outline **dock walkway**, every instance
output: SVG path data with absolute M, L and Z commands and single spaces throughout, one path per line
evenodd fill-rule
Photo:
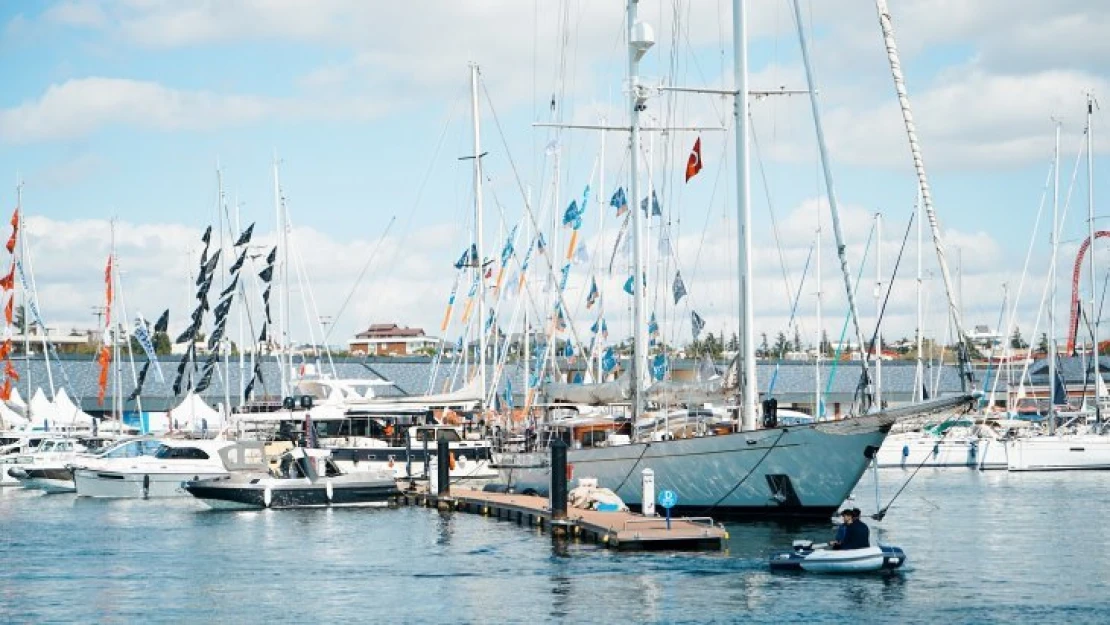
M 401 496 L 403 503 L 412 505 L 435 506 L 445 510 L 454 510 L 485 515 L 516 522 L 523 525 L 536 526 L 557 536 L 566 536 L 599 543 L 616 550 L 722 550 L 728 537 L 727 531 L 708 517 L 673 518 L 669 530 L 664 517 L 649 517 L 629 512 L 609 512 L 568 508 L 566 520 L 553 520 L 547 497 L 489 492 L 454 487 L 450 495 L 442 498 L 419 491 L 407 492 Z

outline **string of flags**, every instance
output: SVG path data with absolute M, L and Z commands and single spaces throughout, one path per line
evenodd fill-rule
M 0 281 L 0 297 L 5 301 L 4 308 L 5 323 L 4 340 L 0 347 L 0 357 L 4 362 L 4 381 L 0 389 L 0 399 L 6 400 L 10 399 L 13 383 L 18 382 L 19 376 L 11 361 L 13 326 L 13 309 L 15 297 L 14 282 L 14 274 L 16 267 L 15 249 L 17 242 L 20 224 L 19 208 L 17 207 L 11 219 L 12 232 L 7 242 L 6 247 L 11 257 L 9 272 Z
M 104 317 L 105 325 L 102 334 L 102 344 L 99 351 L 97 360 L 99 365 L 97 405 L 103 405 L 109 376 L 112 353 L 108 342 L 111 331 L 111 318 L 113 299 L 113 270 L 114 260 L 113 256 L 109 255 L 104 274 L 105 288 L 105 309 Z

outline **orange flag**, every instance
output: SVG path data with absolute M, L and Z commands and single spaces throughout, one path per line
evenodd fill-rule
M 12 344 L 10 339 L 9 339 L 0 344 L 0 359 L 7 359 L 11 352 Z
M 21 378 L 18 373 L 14 367 L 10 360 L 5 360 L 5 373 L 9 381 L 17 381 Z
M 687 163 L 685 179 L 687 182 L 701 171 L 702 167 L 702 162 L 700 136 L 698 137 L 695 142 Z
M 18 229 L 20 221 L 19 216 L 19 210 L 20 209 L 16 208 L 11 219 L 11 224 L 14 229 Z
M 6 248 L 10 253 L 14 253 L 15 246 L 17 241 L 17 232 L 13 230 L 12 234 L 6 244 Z
M 0 386 L 0 400 L 8 401 L 11 397 L 12 385 L 10 380 L 5 380 L 2 386 Z
M 15 264 L 13 263 L 8 273 L 4 277 L 0 278 L 0 288 L 7 290 L 13 290 L 14 286 Z
M 10 326 L 13 322 L 13 312 L 14 298 L 15 294 L 13 292 L 9 298 L 8 298 L 4 308 L 4 312 L 6 323 Z

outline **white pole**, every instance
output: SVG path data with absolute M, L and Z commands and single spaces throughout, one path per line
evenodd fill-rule
M 1057 286 L 1056 271 L 1058 242 L 1059 194 L 1059 146 L 1061 126 L 1060 121 L 1055 121 L 1055 129 L 1054 160 L 1056 164 L 1054 176 L 1053 191 L 1053 213 L 1051 241 L 1050 281 L 1051 285 L 1049 307 L 1049 342 L 1047 354 L 1049 361 L 1049 434 L 1055 434 L 1055 413 L 1054 392 L 1057 374 L 1056 359 L 1056 308 Z
M 821 260 L 822 246 L 821 207 L 818 201 L 817 212 L 816 251 L 816 263 L 815 272 L 817 288 L 816 295 L 817 347 L 814 372 L 815 385 L 814 390 L 815 395 L 814 412 L 814 419 L 823 419 L 821 380 L 821 366 L 824 347 L 824 334 L 822 326 L 822 287 Z
M 738 299 L 740 308 L 743 375 L 741 386 L 741 412 L 744 430 L 756 430 L 756 400 L 758 395 L 755 352 L 752 274 L 752 251 L 749 152 L 749 136 L 750 132 L 746 16 L 746 0 L 733 0 L 733 31 L 734 81 L 736 92 L 734 99 L 735 149 L 738 212 L 737 221 L 738 232 L 739 290 Z
M 823 125 L 817 93 L 817 86 L 812 69 L 799 1 L 794 0 L 793 6 L 797 24 L 797 29 L 807 81 L 807 85 L 829 204 L 834 237 L 836 242 L 850 313 L 858 343 L 862 351 L 865 347 L 864 338 L 859 320 L 852 275 L 846 254 L 847 248 L 840 223 L 838 205 L 833 175 L 824 138 Z M 864 376 L 868 374 L 867 358 L 861 358 Z
M 922 251 L 923 237 L 922 202 L 919 188 L 915 209 L 917 225 L 917 247 L 916 288 L 916 327 L 915 331 L 916 349 L 916 362 L 913 401 L 918 402 L 923 401 L 924 378 L 923 349 L 923 311 L 922 296 L 923 292 L 922 275 Z
M 480 117 L 478 99 L 478 82 L 479 68 L 477 64 L 471 64 L 471 95 L 473 130 L 473 170 L 474 178 L 476 243 L 478 255 L 477 268 L 479 284 L 477 305 L 479 358 L 478 358 L 480 394 L 483 404 L 480 409 L 484 415 L 485 407 L 484 403 L 487 389 L 486 370 L 486 333 L 485 302 L 486 288 L 484 260 L 483 204 L 480 129 Z
M 602 129 L 600 143 L 599 182 L 597 194 L 598 218 L 598 242 L 594 265 L 600 268 L 604 245 L 604 215 L 608 208 L 608 202 L 606 201 L 605 170 L 606 131 Z M 599 327 L 594 339 L 594 350 L 596 354 L 596 376 L 595 381 L 599 383 L 603 382 L 602 353 Z M 601 314 L 605 305 L 603 289 L 599 286 L 597 319 L 601 320 Z M 604 118 L 600 121 L 605 124 L 606 120 Z M 596 273 L 593 279 L 596 280 Z
M 1093 159 L 1093 135 L 1092 119 L 1094 102 L 1091 94 L 1087 93 L 1087 164 L 1088 184 L 1089 246 L 1088 253 L 1090 280 L 1091 322 L 1093 329 L 1093 343 L 1091 355 L 1093 360 L 1095 376 L 1099 378 L 1095 384 L 1095 414 L 1097 423 L 1101 423 L 1101 390 L 1102 386 L 1100 364 L 1098 338 L 1099 312 L 1096 306 L 1096 280 L 1095 243 L 1096 238 L 1094 196 Z
M 875 404 L 878 409 L 882 410 L 882 295 L 883 290 L 882 267 L 882 213 L 875 213 L 876 241 L 876 261 L 875 265 L 876 273 L 875 296 L 876 332 L 875 346 L 873 346 L 875 362 Z
M 247 304 L 245 296 L 246 289 L 244 284 L 240 283 L 238 290 L 241 295 L 241 300 L 238 312 L 238 352 L 239 386 L 237 390 L 237 400 L 240 406 L 244 404 L 243 392 L 245 385 L 245 357 L 244 352 L 245 348 L 244 335 L 244 309 Z M 235 207 L 235 233 L 241 233 L 241 225 L 240 204 L 236 193 L 234 201 Z M 243 251 L 246 252 L 249 246 L 243 246 Z
M 630 106 L 630 148 L 631 154 L 629 203 L 632 211 L 633 233 L 633 311 L 632 328 L 633 332 L 632 383 L 632 416 L 634 420 L 641 415 L 644 405 L 643 392 L 647 382 L 646 376 L 647 368 L 646 358 L 647 334 L 645 311 L 646 288 L 643 282 L 643 216 L 639 206 L 640 122 L 640 111 L 647 94 L 639 82 L 639 59 L 646 52 L 645 48 L 634 45 L 636 41 L 638 0 L 630 0 L 628 8 Z

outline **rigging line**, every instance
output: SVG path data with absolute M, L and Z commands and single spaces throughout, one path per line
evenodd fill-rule
M 890 500 L 887 505 L 880 509 L 876 514 L 872 515 L 872 519 L 879 521 L 883 520 L 889 509 L 913 479 L 919 471 L 926 463 L 930 459 L 930 455 L 926 454 L 925 458 L 919 464 Z M 934 450 L 938 449 L 939 442 L 935 443 Z M 965 408 L 965 415 L 967 411 Z
M 363 278 L 373 263 L 380 248 L 396 220 L 396 216 L 391 216 L 389 221 L 385 229 L 380 236 L 371 254 L 363 266 L 358 275 L 352 288 L 337 311 L 330 328 L 325 332 L 324 339 L 325 343 L 329 339 L 331 331 L 337 326 L 339 321 L 356 292 Z
M 715 502 L 705 510 L 707 514 L 717 508 L 721 503 L 735 492 L 739 487 L 743 485 L 746 481 L 766 459 L 769 455 L 777 446 L 788 431 L 786 428 L 782 428 L 779 434 L 763 455 L 741 479 L 730 489 Z
M 542 232 L 528 201 L 528 196 L 519 175 L 517 167 L 512 155 L 500 121 L 484 80 L 479 81 L 486 98 L 486 102 L 489 107 L 504 148 L 519 191 L 524 201 L 525 211 L 537 233 Z M 556 272 L 551 258 L 556 252 L 553 248 L 550 252 L 542 255 L 549 272 L 549 277 L 555 280 Z M 572 323 L 569 327 L 576 345 L 582 347 L 584 355 L 588 356 L 584 351 L 585 344 L 579 338 L 575 327 Z M 556 296 L 557 304 L 564 310 L 568 310 L 563 294 L 560 290 L 556 290 Z
M 749 113 L 749 119 L 751 123 L 751 129 L 750 136 L 767 202 L 767 207 L 771 222 L 773 235 L 785 285 L 788 293 L 793 292 L 787 263 L 781 240 L 781 236 L 775 212 L 771 189 L 768 180 L 755 127 L 754 120 Z
M 843 350 L 844 342 L 851 316 L 851 311 L 849 310 L 846 315 L 838 341 L 838 346 L 833 357 L 833 362 L 826 381 L 826 385 L 822 400 L 823 405 L 828 405 L 828 397 L 831 392 L 832 385 L 839 367 L 840 359 Z M 868 235 L 863 254 L 857 274 L 856 282 L 853 288 L 853 295 L 858 292 L 858 288 L 862 282 L 862 278 L 864 269 L 869 252 L 871 243 L 876 231 L 874 222 L 873 222 Z M 863 345 L 860 345 L 858 349 L 863 350 Z
M 811 245 L 807 256 L 806 261 L 793 303 L 787 325 L 787 328 L 794 326 L 795 318 L 810 263 L 814 252 L 815 244 Z M 767 397 L 772 397 L 774 393 L 774 389 L 776 384 L 782 358 L 784 354 L 780 352 L 779 357 L 774 369 L 767 393 Z
M 915 214 L 911 213 L 899 252 L 896 259 L 883 301 L 878 314 L 866 357 L 874 356 L 874 351 L 878 344 L 881 322 L 885 314 L 902 259 L 908 242 L 914 220 Z M 861 394 L 867 387 L 867 374 L 865 369 L 860 383 L 856 390 L 856 399 L 862 399 Z M 882 359 L 882 354 L 878 353 L 878 358 Z
M 1054 164 L 1050 162 L 1036 216 L 1030 240 L 1014 300 L 1011 306 L 1011 311 L 1007 326 L 1007 337 L 1011 336 L 1015 327 L 1019 300 L 1022 294 L 1032 255 L 1052 178 Z M 998 381 L 996 377 L 995 383 L 992 388 L 991 395 L 995 393 Z M 1018 349 L 1022 349 L 1019 344 Z
M 625 484 L 636 468 L 642 460 L 647 450 L 651 448 L 652 443 L 643 443 L 643 449 L 638 457 L 624 477 L 621 482 L 613 492 L 618 492 Z

